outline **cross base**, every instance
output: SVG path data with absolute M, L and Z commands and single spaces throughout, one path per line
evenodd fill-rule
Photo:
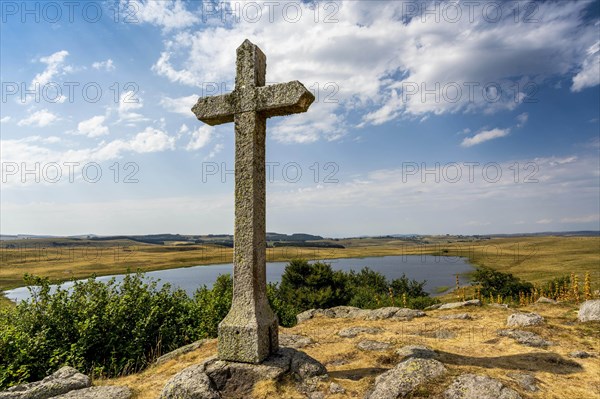
M 250 314 L 246 309 L 232 307 L 229 313 L 218 326 L 218 358 L 222 360 L 258 364 L 277 351 L 279 347 L 278 342 L 278 321 L 276 316 L 271 310 L 265 301 L 265 305 L 254 314 Z

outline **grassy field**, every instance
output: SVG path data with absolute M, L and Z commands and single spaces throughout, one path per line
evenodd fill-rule
M 526 398 L 533 397 L 540 399 L 596 398 L 600 383 L 600 362 L 595 358 L 571 360 L 569 352 L 583 350 L 596 354 L 600 352 L 600 331 L 598 323 L 575 323 L 577 306 L 567 303 L 557 305 L 535 304 L 519 310 L 540 313 L 545 319 L 545 325 L 528 329 L 555 343 L 550 348 L 543 349 L 524 346 L 511 339 L 498 337 L 496 329 L 505 328 L 506 318 L 514 310 L 489 307 L 469 307 L 468 312 L 474 320 L 441 320 L 439 316 L 468 311 L 463 308 L 452 311 L 438 310 L 428 311 L 426 317 L 405 321 L 315 318 L 291 328 L 280 328 L 280 334 L 297 334 L 311 338 L 314 343 L 300 349 L 326 366 L 331 381 L 337 382 L 347 390 L 345 394 L 326 395 L 329 399 L 362 398 L 373 385 L 376 376 L 395 365 L 400 360 L 394 351 L 405 345 L 426 345 L 438 351 L 440 361 L 449 369 L 446 375 L 419 388 L 411 398 L 442 397 L 443 391 L 457 375 L 472 373 L 494 377 Z M 96 380 L 95 385 L 122 385 L 130 387 L 134 393 L 134 399 L 157 399 L 165 383 L 178 372 L 217 354 L 217 341 L 213 339 L 207 341 L 198 349 L 136 374 L 114 379 Z M 277 386 L 272 380 L 256 384 L 252 397 L 256 399 L 280 398 L 299 399 L 306 397 L 297 393 L 292 380 Z M 511 378 L 511 373 L 527 373 L 534 376 L 540 390 L 533 396 Z M 354 338 L 342 338 L 337 334 L 341 329 L 356 326 L 380 328 L 383 332 L 375 335 L 361 334 Z M 372 339 L 389 343 L 390 349 L 377 352 L 365 352 L 357 349 L 358 341 Z M 451 338 L 437 338 L 437 332 L 450 332 Z M 329 381 L 318 386 L 320 391 L 327 392 Z
M 591 273 L 593 289 L 600 289 L 600 237 L 532 237 L 481 239 L 469 239 L 441 236 L 427 238 L 420 242 L 387 238 L 346 239 L 335 241 L 346 248 L 306 248 L 288 247 L 268 248 L 267 261 L 287 261 L 295 258 L 318 259 L 327 259 L 395 255 L 414 255 L 463 256 L 475 265 L 489 267 L 500 271 L 512 273 L 531 282 L 538 283 L 573 272 L 582 276 L 586 272 Z M 56 282 L 89 277 L 118 274 L 136 270 L 149 271 L 201 265 L 232 262 L 233 249 L 210 244 L 194 245 L 161 245 L 147 244 L 126 240 L 99 241 L 64 239 L 31 239 L 3 242 L 0 251 L 0 291 L 23 285 L 23 275 L 27 273 L 47 277 Z M 7 303 L 0 298 L 0 306 Z

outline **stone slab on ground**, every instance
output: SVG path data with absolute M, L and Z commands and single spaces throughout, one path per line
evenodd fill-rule
M 499 381 L 486 376 L 471 374 L 467 374 L 457 377 L 444 393 L 444 399 L 522 399 L 520 395 L 515 391 L 505 386 Z
M 47 399 L 76 390 L 90 387 L 91 381 L 89 377 L 81 373 L 77 370 L 71 367 L 66 366 L 40 381 L 30 383 L 16 386 L 10 388 L 6 391 L 0 393 L 0 399 Z
M 400 363 L 395 367 L 380 375 L 376 378 L 374 387 L 372 391 L 366 395 L 365 399 L 395 399 L 406 395 L 417 388 L 417 387 L 446 373 L 446 369 L 442 363 L 433 359 L 426 359 L 412 358 Z

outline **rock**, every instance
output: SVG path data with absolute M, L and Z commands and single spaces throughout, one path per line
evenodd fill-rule
M 424 309 L 425 310 L 434 310 L 438 309 L 443 305 L 441 304 L 436 304 L 429 306 Z
M 346 392 L 346 390 L 340 385 L 334 382 L 332 382 L 329 387 L 329 392 L 332 394 L 342 394 Z
M 199 348 L 204 344 L 205 340 L 200 340 L 185 346 L 179 348 L 173 351 L 163 355 L 156 359 L 155 364 L 159 365 L 164 363 L 179 356 L 193 351 Z
M 521 397 L 516 391 L 504 386 L 501 382 L 486 376 L 470 374 L 465 374 L 455 379 L 454 381 L 444 393 L 444 399 L 521 399 Z
M 450 330 L 446 329 L 439 329 L 432 333 L 432 338 L 441 339 L 452 339 L 457 337 L 457 334 Z
M 437 358 L 438 356 L 436 352 L 430 348 L 425 346 L 415 345 L 407 345 L 409 346 L 404 346 L 396 351 L 396 354 L 400 356 L 404 360 L 408 358 L 420 358 L 424 359 Z
M 285 347 L 294 348 L 296 349 L 305 347 L 314 343 L 314 341 L 310 337 L 302 336 L 304 335 L 287 334 L 279 333 L 279 342 L 280 346 Z
M 580 322 L 595 321 L 600 321 L 600 300 L 589 300 L 581 304 L 578 314 L 578 319 Z
M 204 363 L 198 365 L 190 366 L 177 374 L 167 382 L 160 395 L 159 399 L 220 399 L 221 397 L 214 384 L 204 372 Z
M 541 296 L 536 302 L 537 303 L 555 304 L 559 303 L 556 300 Z
M 65 366 L 43 380 L 26 384 L 15 386 L 3 392 L 0 392 L 0 399 L 45 399 L 50 398 L 76 390 L 90 387 L 91 383 L 90 378 L 71 367 Z
M 132 393 L 130 389 L 126 387 L 116 386 L 95 386 L 87 388 L 72 391 L 66 394 L 54 397 L 51 399 L 129 399 L 132 397 Z
M 325 376 L 327 372 L 326 368 L 319 362 L 305 353 L 300 351 L 294 351 L 291 361 L 290 367 L 290 371 L 302 379 L 305 379 L 314 377 Z
M 206 360 L 202 363 L 187 368 L 173 377 L 165 386 L 159 399 L 193 399 L 242 398 L 250 396 L 254 386 L 260 380 L 280 380 L 287 373 L 291 373 L 301 385 L 304 392 L 311 392 L 316 385 L 314 381 L 327 376 L 325 367 L 317 361 L 303 352 L 290 348 L 280 348 L 278 352 L 270 356 L 260 364 L 256 364 L 226 361 L 213 357 Z
M 536 384 L 537 382 L 535 377 L 529 374 L 523 373 L 508 373 L 507 375 L 518 383 L 520 387 L 528 391 L 533 392 L 539 391 Z
M 362 318 L 366 316 L 369 312 L 369 310 L 366 310 L 355 307 L 349 306 L 337 306 L 327 310 L 331 313 L 333 318 Z
M 400 363 L 395 367 L 380 375 L 376 378 L 374 388 L 366 397 L 366 399 L 395 399 L 406 395 L 421 385 L 429 381 L 445 374 L 446 370 L 443 364 L 436 360 L 428 359 L 411 358 Z
M 509 337 L 515 339 L 519 343 L 527 346 L 543 348 L 554 344 L 552 342 L 544 340 L 543 338 L 538 335 L 528 331 L 503 329 L 496 331 L 499 336 Z
M 519 327 L 538 326 L 544 324 L 544 318 L 536 313 L 513 313 L 508 317 L 507 322 L 507 327 Z
M 365 340 L 358 343 L 357 347 L 362 350 L 367 351 L 379 351 L 388 349 L 392 346 L 389 343 L 370 340 Z
M 496 308 L 505 309 L 509 309 L 509 305 L 507 304 L 502 304 L 492 303 L 488 305 L 488 306 Z
M 595 357 L 594 355 L 589 353 L 585 351 L 574 351 L 569 353 L 569 356 L 573 358 L 578 358 L 582 359 L 586 358 Z
M 471 300 L 460 302 L 447 303 L 442 305 L 438 308 L 439 310 L 452 309 L 469 306 L 481 306 L 481 301 L 478 299 L 473 299 L 475 300 Z
M 423 311 L 410 309 L 406 308 L 390 307 L 384 307 L 382 308 L 376 309 L 368 311 L 364 316 L 366 320 L 371 320 L 392 319 L 390 318 L 397 319 L 410 320 L 416 317 L 421 317 L 426 315 Z
M 460 313 L 458 314 L 446 315 L 438 317 L 441 319 L 452 320 L 473 320 L 473 317 L 468 313 Z
M 343 329 L 338 332 L 338 335 L 345 338 L 353 338 L 360 334 L 378 334 L 384 331 L 383 329 L 374 327 L 363 327 L 359 326 L 357 327 L 351 327 Z

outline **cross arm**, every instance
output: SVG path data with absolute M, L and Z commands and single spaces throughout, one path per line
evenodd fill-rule
M 232 122 L 234 121 L 235 105 L 235 101 L 234 97 L 230 92 L 230 94 L 208 97 L 199 98 L 196 104 L 192 107 L 192 111 L 200 121 L 212 126 Z
M 287 82 L 289 83 L 276 84 L 257 88 L 258 92 L 258 102 L 257 111 L 267 118 L 277 116 L 281 116 L 290 114 L 306 112 L 315 99 L 314 95 L 306 89 L 304 85 L 298 81 Z

